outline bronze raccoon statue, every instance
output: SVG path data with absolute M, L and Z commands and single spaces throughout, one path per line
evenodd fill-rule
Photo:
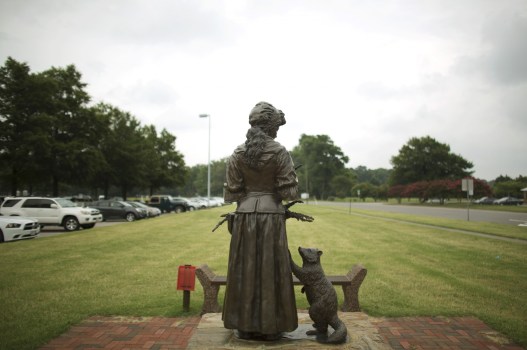
M 347 338 L 347 329 L 344 323 L 337 316 L 338 302 L 336 293 L 334 287 L 326 277 L 320 262 L 320 257 L 323 252 L 315 248 L 305 248 L 299 247 L 298 249 L 303 261 L 302 267 L 295 264 L 291 257 L 291 266 L 293 274 L 298 278 L 303 285 L 302 292 L 305 292 L 309 305 L 309 314 L 314 323 L 313 326 L 316 330 L 307 332 L 308 335 L 316 335 L 319 342 L 337 344 L 346 342 Z M 335 330 L 331 335 L 327 336 L 328 328 L 328 324 Z

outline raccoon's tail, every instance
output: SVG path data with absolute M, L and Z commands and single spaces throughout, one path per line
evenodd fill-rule
M 347 336 L 347 329 L 344 323 L 339 319 L 337 315 L 335 315 L 332 319 L 330 323 L 329 323 L 334 330 L 334 332 L 328 337 L 326 342 L 328 343 L 335 344 L 340 344 L 346 342 Z

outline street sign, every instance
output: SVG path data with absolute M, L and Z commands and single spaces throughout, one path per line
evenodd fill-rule
M 473 179 L 462 179 L 462 190 L 463 192 L 467 192 L 468 190 L 468 195 L 472 196 L 474 193 L 474 184 Z

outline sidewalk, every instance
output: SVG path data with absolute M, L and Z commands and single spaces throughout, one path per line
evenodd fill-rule
M 168 349 L 172 350 L 179 349 L 186 349 L 189 339 L 195 331 L 201 319 L 200 316 L 171 318 L 155 317 L 105 317 L 93 316 L 73 327 L 68 331 L 39 349 L 42 350 L 53 350 L 80 349 L 84 350 L 99 349 L 121 350 L 126 349 L 149 349 L 154 350 Z
M 400 318 L 385 318 L 373 323 L 378 327 L 380 333 L 394 350 L 411 349 L 419 350 L 432 349 L 472 349 L 477 350 L 481 349 L 500 350 L 522 350 L 523 348 L 517 345 L 512 344 L 507 338 L 495 331 L 478 319 L 473 317 L 456 317 L 452 318 L 438 317 L 404 317 Z
M 191 349 L 213 349 L 217 348 L 230 349 L 240 348 L 273 349 L 315 348 L 324 349 L 374 349 L 415 350 L 438 349 L 489 350 L 525 350 L 521 347 L 513 344 L 507 339 L 474 317 L 457 317 L 453 318 L 431 317 L 372 318 L 362 313 L 342 313 L 341 317 L 347 325 L 351 342 L 338 346 L 328 346 L 320 345 L 312 340 L 308 340 L 309 345 L 295 345 L 294 341 L 290 341 L 285 345 L 269 343 L 253 342 L 238 343 L 230 341 L 229 343 L 203 346 L 196 338 L 207 338 L 211 328 L 210 322 L 220 323 L 215 327 L 221 327 L 220 314 L 206 314 L 203 319 L 209 324 L 200 326 L 201 316 L 172 318 L 154 317 L 90 317 L 39 349 L 42 350 L 54 350 L 77 349 L 81 350 L 102 349 L 120 350 L 129 349 L 173 350 L 178 349 L 188 349 L 191 342 Z M 356 336 L 370 326 L 380 337 L 368 347 L 355 342 Z M 221 330 L 226 334 L 231 334 L 226 330 Z M 309 321 L 304 314 L 303 318 Z

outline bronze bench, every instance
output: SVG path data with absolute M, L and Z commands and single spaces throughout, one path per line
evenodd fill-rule
M 344 301 L 340 309 L 346 312 L 356 312 L 360 311 L 358 296 L 359 289 L 367 273 L 367 269 L 360 264 L 356 264 L 352 268 L 346 275 L 326 276 L 332 284 L 342 286 L 344 297 Z M 221 308 L 218 302 L 218 294 L 220 286 L 226 285 L 226 276 L 217 276 L 206 264 L 199 266 L 196 270 L 196 275 L 202 286 L 204 291 L 204 299 L 201 314 L 221 312 Z M 293 275 L 293 281 L 294 285 L 302 285 L 302 283 Z

